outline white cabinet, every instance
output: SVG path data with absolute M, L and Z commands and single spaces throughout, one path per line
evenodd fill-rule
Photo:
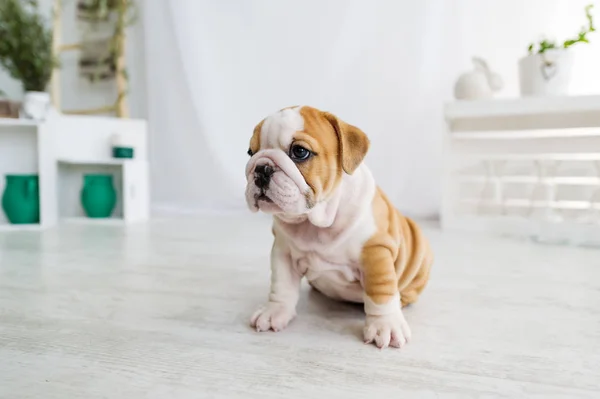
M 531 98 L 524 99 L 458 102 L 447 105 L 445 110 L 448 130 L 445 140 L 444 191 L 441 215 L 443 228 L 530 237 L 536 240 L 557 243 L 573 243 L 583 245 L 600 245 L 600 96 Z
M 38 122 L 16 119 L 0 119 L 0 195 L 4 190 L 5 174 L 38 174 L 40 195 L 40 225 L 10 225 L 0 211 L 0 230 L 43 228 L 54 226 L 58 221 L 78 221 L 88 223 L 131 223 L 149 219 L 149 167 L 147 157 L 147 126 L 145 121 L 137 120 L 95 117 L 51 115 L 45 122 Z M 117 205 L 110 219 L 87 219 L 81 206 L 80 195 L 83 184 L 83 176 L 88 173 L 112 173 L 117 195 Z M 116 133 L 126 136 L 135 148 L 134 159 L 116 159 L 112 157 L 111 137 Z
M 7 174 L 37 174 L 39 179 L 40 223 L 36 225 L 10 225 L 3 212 L 0 212 L 0 230 L 31 229 L 49 227 L 55 225 L 57 221 L 56 171 L 51 128 L 51 122 L 40 124 L 28 120 L 12 119 L 0 119 L 0 197 L 4 191 Z

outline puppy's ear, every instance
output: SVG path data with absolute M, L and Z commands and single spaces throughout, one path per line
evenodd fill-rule
M 370 145 L 370 141 L 364 132 L 358 128 L 352 125 L 346 123 L 331 113 L 325 112 L 323 115 L 333 127 L 336 132 L 338 138 L 342 168 L 348 174 L 352 174 L 363 160 L 368 151 Z

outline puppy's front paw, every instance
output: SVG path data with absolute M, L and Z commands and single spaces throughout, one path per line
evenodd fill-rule
M 387 315 L 375 316 L 367 316 L 364 331 L 364 339 L 365 343 L 374 343 L 379 348 L 391 347 L 400 348 L 411 339 L 411 331 L 401 311 Z
M 276 332 L 285 328 L 296 315 L 295 308 L 288 305 L 274 302 L 268 302 L 267 304 L 256 311 L 251 319 L 251 326 L 259 332 L 272 330 Z

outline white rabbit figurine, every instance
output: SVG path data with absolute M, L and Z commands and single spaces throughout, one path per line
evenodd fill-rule
M 485 61 L 479 57 L 474 57 L 473 62 L 475 67 L 473 71 L 467 72 L 461 75 L 456 82 L 454 89 L 454 94 L 456 99 L 463 100 L 484 99 L 492 97 L 494 92 L 501 90 L 503 86 L 502 78 L 498 74 L 491 71 Z

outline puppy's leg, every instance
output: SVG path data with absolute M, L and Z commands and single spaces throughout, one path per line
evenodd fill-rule
M 401 291 L 401 301 L 403 307 L 416 302 L 420 294 L 428 283 L 431 266 L 431 258 L 429 255 L 422 263 L 420 267 L 419 271 L 415 277 L 408 286 Z
M 288 248 L 279 240 L 276 237 L 271 253 L 271 284 L 269 298 L 268 302 L 262 307 L 255 312 L 251 319 L 251 326 L 255 328 L 259 332 L 268 330 L 279 331 L 285 328 L 296 315 L 296 307 L 299 296 L 300 282 L 302 277 L 295 266 L 293 266 L 291 256 Z
M 393 258 L 389 249 L 384 246 L 375 245 L 365 247 L 363 251 L 363 269 L 365 296 L 364 300 L 365 304 L 366 321 L 364 331 L 364 337 L 365 343 L 374 343 L 377 347 L 382 348 L 390 346 L 400 348 L 410 339 L 410 329 L 402 313 L 396 273 Z

